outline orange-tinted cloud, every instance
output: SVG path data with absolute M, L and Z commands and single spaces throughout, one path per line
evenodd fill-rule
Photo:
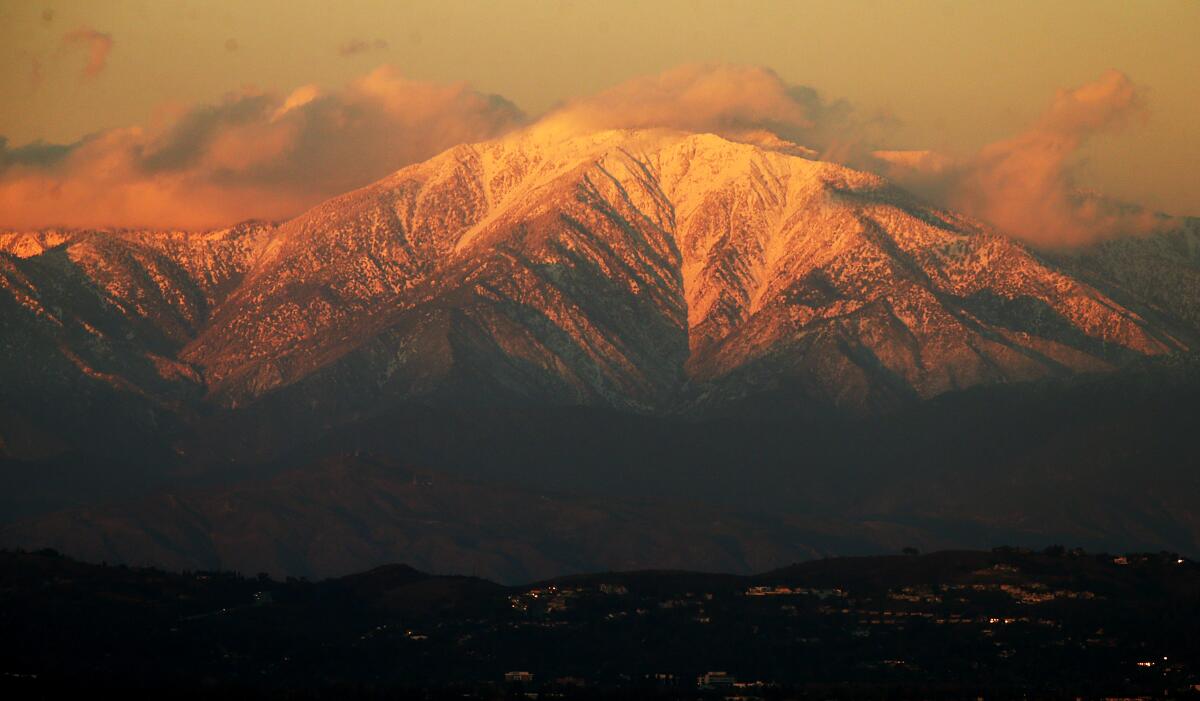
M 635 78 L 590 97 L 573 100 L 545 118 L 586 130 L 605 128 L 663 128 L 716 133 L 735 139 L 761 141 L 764 135 L 773 135 L 827 158 L 849 161 L 865 156 L 887 121 L 880 118 L 862 119 L 846 101 L 826 102 L 814 88 L 789 84 L 770 69 L 755 66 L 694 64 L 671 69 L 659 74 Z
M 1123 73 L 1111 69 L 1095 81 L 1070 90 L 1060 90 L 1046 111 L 1024 133 L 986 146 L 969 158 L 956 159 L 928 152 L 877 152 L 888 174 L 909 187 L 946 206 L 987 221 L 1003 231 L 1042 246 L 1068 246 L 1125 233 L 1141 233 L 1162 225 L 1162 219 L 1134 208 L 1118 206 L 1097 195 L 1082 193 L 1075 184 L 1080 149 L 1096 134 L 1121 127 L 1144 112 L 1143 102 L 1133 82 Z
M 82 72 L 83 78 L 95 78 L 106 68 L 108 57 L 114 45 L 111 35 L 100 32 L 94 29 L 85 27 L 66 33 L 63 37 L 64 42 L 69 45 L 81 46 L 87 49 L 88 56 Z
M 229 95 L 221 103 L 180 110 L 157 126 L 110 130 L 68 146 L 37 144 L 11 150 L 0 140 L 0 226 L 218 226 L 249 218 L 281 219 L 458 143 L 488 139 L 524 123 L 522 114 L 504 99 L 475 92 L 463 84 L 446 85 L 409 80 L 385 66 L 334 92 L 306 85 L 284 95 L 250 91 Z M 1006 232 L 1043 246 L 1071 245 L 1121 233 L 1148 231 L 1161 225 L 1163 219 L 1080 192 L 1074 180 L 1081 149 L 1093 135 L 1119 127 L 1142 113 L 1142 100 L 1129 78 L 1115 70 L 1086 85 L 1058 93 L 1044 114 L 1024 132 L 960 159 L 929 151 L 873 151 L 889 124 L 885 117 L 863 118 L 845 101 L 825 101 L 814 89 L 788 84 L 772 71 L 759 67 L 690 65 L 626 82 L 588 98 L 572 100 L 541 119 L 575 130 L 660 127 L 712 132 L 777 150 L 875 168 L 935 202 L 989 222 Z
M 635 78 L 590 97 L 573 101 L 560 110 L 559 116 L 573 120 L 585 129 L 668 127 L 694 131 L 752 128 L 771 123 L 804 129 L 812 125 L 808 110 L 788 95 L 787 86 L 774 72 L 764 68 L 720 65 L 686 65 L 655 75 Z
M 938 203 L 992 223 L 1002 231 L 1044 246 L 1072 245 L 1119 234 L 1145 232 L 1162 226 L 1162 218 L 1080 191 L 1075 182 L 1081 148 L 1095 135 L 1119 128 L 1142 113 L 1144 108 L 1138 91 L 1126 75 L 1111 70 L 1096 81 L 1071 90 L 1060 90 L 1044 114 L 1025 131 L 1011 138 L 987 146 L 968 158 L 956 158 L 928 151 L 876 151 L 895 121 L 887 115 L 862 116 L 844 101 L 826 101 L 812 88 L 788 84 L 771 70 L 753 66 L 687 65 L 655 75 L 636 78 L 592 96 L 571 101 L 546 118 L 580 129 L 665 127 L 691 131 L 706 131 L 772 148 L 881 171 Z
M 219 104 L 194 106 L 157 127 L 136 127 L 108 130 L 70 145 L 35 144 L 13 149 L 0 140 L 0 226 L 27 228 L 50 226 L 102 227 L 108 226 L 205 228 L 225 225 L 249 218 L 278 219 L 291 216 L 324 199 L 371 182 L 407 164 L 427 158 L 455 144 L 490 138 L 522 123 L 523 115 L 508 101 L 478 93 L 464 84 L 438 84 L 409 80 L 385 66 L 354 81 L 343 89 L 327 92 L 308 85 L 285 95 L 248 91 L 229 95 Z

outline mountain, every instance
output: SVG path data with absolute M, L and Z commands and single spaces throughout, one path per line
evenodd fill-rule
M 1196 222 L 1172 232 L 1066 252 L 1035 251 L 956 214 L 930 207 L 875 175 L 811 159 L 787 145 L 660 130 L 578 133 L 553 119 L 495 141 L 460 146 L 280 223 L 249 223 L 213 232 L 55 231 L 0 233 L 0 516 L 10 543 L 41 541 L 101 557 L 194 563 L 263 561 L 286 572 L 330 572 L 412 557 L 406 549 L 432 543 L 427 563 L 455 563 L 456 553 L 518 552 L 489 571 L 500 577 L 611 564 L 603 532 L 632 549 L 647 530 L 664 535 L 639 563 L 666 558 L 684 542 L 705 543 L 680 566 L 761 567 L 775 556 L 918 544 L 985 546 L 1003 539 L 1071 538 L 1088 545 L 1198 547 L 1188 438 L 1199 374 L 1188 354 L 1200 339 Z M 400 528 L 421 505 L 409 482 L 394 475 L 309 467 L 363 450 L 438 473 L 469 508 L 445 509 L 438 528 Z M 514 512 L 578 522 L 601 499 L 633 497 L 655 506 L 596 515 L 584 540 L 548 542 L 533 521 L 518 521 L 503 547 L 491 538 Z M 730 531 L 686 524 L 689 500 L 705 501 Z M 338 533 L 355 557 L 320 550 L 320 532 Z M 506 511 L 486 505 L 488 489 L 516 489 Z M 240 550 L 220 545 L 258 527 L 263 535 Z
M 1200 341 L 1200 218 L 1192 217 L 1174 220 L 1173 224 L 1153 234 L 1110 239 L 1079 248 L 1057 251 L 1052 254 L 1053 261 L 1079 279 L 1086 281 L 1145 317 L 1166 328 L 1194 349 Z
M 758 392 L 788 388 L 798 399 L 860 412 L 884 410 L 966 387 L 1117 367 L 1133 359 L 1187 349 L 1188 331 L 1163 318 L 1148 318 L 1020 245 L 949 212 L 929 208 L 874 175 L 708 134 L 619 130 L 576 136 L 552 121 L 497 141 L 460 146 L 358 191 L 335 198 L 276 228 L 251 225 L 214 233 L 9 234 L 0 244 L 22 258 L 5 258 L 4 301 L 38 327 L 6 329 L 6 338 L 45 336 L 58 363 L 125 392 L 172 398 L 196 385 L 219 406 L 244 407 L 272 394 L 334 420 L 402 401 L 586 404 L 662 414 L 706 410 Z M 7 352 L 9 368 L 32 352 L 24 344 Z M 63 289 L 47 276 L 75 278 L 75 288 Z M 58 368 L 34 369 L 36 384 Z M 66 310 L 66 327 L 46 306 Z M 97 296 L 100 310 L 77 308 Z
M 752 572 L 780 563 L 808 559 L 830 551 L 864 553 L 881 549 L 871 527 L 717 507 L 703 503 L 573 495 L 475 481 L 442 472 L 409 468 L 395 461 L 367 455 L 341 455 L 262 480 L 214 490 L 174 490 L 131 502 L 79 508 L 0 528 L 0 547 L 59 547 L 89 561 L 152 563 L 175 570 L 233 570 L 319 578 L 342 575 L 392 562 L 399 556 L 423 570 L 479 575 L 507 582 L 531 581 L 577 571 L 689 567 L 712 571 Z
M 858 410 L 876 410 L 970 386 L 1112 367 L 1130 359 L 1183 349 L 1183 342 L 1095 289 L 1062 273 L 1019 245 L 946 212 L 930 210 L 873 175 L 706 135 L 617 131 L 567 138 L 544 126 L 509 139 L 455 149 L 354 193 L 332 200 L 281 226 L 255 267 L 179 357 L 203 369 L 211 398 L 242 405 L 274 391 L 292 393 L 296 402 L 325 402 L 353 391 L 359 397 L 600 405 L 660 413 L 683 411 L 786 385 L 806 399 Z
M 186 232 L 98 231 L 11 233 L 0 235 L 0 292 L 0 335 L 3 339 L 0 384 L 5 388 L 0 398 L 0 454 L 37 457 L 60 452 L 72 443 L 93 450 L 109 439 L 129 434 L 128 423 L 146 431 L 156 430 L 161 419 L 202 398 L 204 379 L 198 369 L 177 358 L 180 350 L 208 323 L 211 312 L 241 280 L 271 230 L 270 225 L 247 223 L 230 229 L 197 234 Z
M 221 486 L 166 485 L 145 496 L 91 503 L 0 525 L 0 547 L 50 547 L 93 561 L 150 563 L 182 569 L 233 569 L 293 576 L 335 576 L 401 559 L 428 571 L 471 573 L 509 582 L 590 570 L 661 567 L 748 572 L 813 557 L 898 551 L 1058 543 L 1098 550 L 1169 550 L 1200 556 L 1200 476 L 1195 469 L 1194 427 L 1200 419 L 1200 373 L 1195 364 L 1167 359 L 1119 372 L 949 393 L 905 412 L 864 418 L 798 417 L 771 403 L 747 405 L 735 415 L 686 422 L 587 408 L 441 410 L 431 406 L 394 410 L 323 444 L 307 445 L 270 477 L 256 477 L 254 465 L 238 465 L 243 479 Z

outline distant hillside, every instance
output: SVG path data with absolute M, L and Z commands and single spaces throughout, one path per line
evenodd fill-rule
M 439 410 L 427 407 L 402 408 L 300 448 L 268 477 L 240 478 L 221 486 L 143 486 L 149 494 L 27 517 L 0 527 L 0 544 L 10 547 L 51 547 L 93 560 L 327 577 L 402 559 L 427 570 L 481 575 L 507 582 L 592 570 L 659 567 L 750 572 L 812 557 L 897 551 L 905 546 L 977 548 L 1009 543 L 1039 547 L 1059 541 L 1099 549 L 1169 549 L 1200 557 L 1200 525 L 1192 505 L 1200 487 L 1194 456 L 1200 397 L 1193 361 L 1181 358 L 1127 372 L 951 394 L 913 410 L 870 419 L 794 415 L 762 401 L 706 422 L 668 421 L 601 410 Z M 22 496 L 24 473 L 15 469 L 9 498 Z M 56 484 L 60 473 L 45 472 L 43 479 Z

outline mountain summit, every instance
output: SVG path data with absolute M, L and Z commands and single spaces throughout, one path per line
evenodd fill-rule
M 36 517 L 0 530 L 3 543 L 59 547 L 109 560 L 202 562 L 273 561 L 289 572 L 341 571 L 406 558 L 427 546 L 430 566 L 454 567 L 496 548 L 530 567 L 611 566 L 616 532 L 661 534 L 661 552 L 686 552 L 680 563 L 786 561 L 799 543 L 810 552 L 921 544 L 980 545 L 1039 526 L 1043 537 L 1097 545 L 1196 548 L 1192 454 L 1197 364 L 1180 353 L 1199 341 L 1200 226 L 1068 252 L 1038 252 L 956 214 L 932 208 L 875 175 L 812 159 L 785 143 L 656 130 L 574 133 L 551 121 L 499 140 L 457 147 L 280 224 L 249 223 L 218 231 L 49 231 L 0 233 L 0 494 L 0 518 Z M 697 506 L 643 508 L 612 495 L 711 501 L 724 505 L 685 529 Z M 461 523 L 500 494 L 492 482 L 519 486 L 492 522 Z M 497 527 L 516 513 L 540 514 L 496 541 Z M 593 501 L 565 500 L 558 491 L 608 495 Z M 724 508 L 781 511 L 748 519 Z M 106 511 L 98 504 L 160 492 Z M 398 467 L 367 468 L 376 453 Z
M 1029 250 L 964 218 L 923 205 L 877 176 L 711 135 L 658 131 L 612 131 L 570 136 L 544 125 L 494 142 L 461 146 L 306 212 L 278 228 L 250 271 L 178 357 L 203 371 L 211 397 L 238 404 L 290 387 L 317 400 L 332 388 L 383 397 L 599 404 L 645 411 L 677 411 L 783 388 L 809 399 L 854 409 L 876 409 L 969 386 L 1105 368 L 1134 358 L 1179 349 L 1182 343 L 1100 292 L 1052 267 Z
M 255 226 L 204 234 L 119 233 L 8 235 L 4 247 L 20 256 L 4 259 L 7 302 L 48 324 L 53 346 L 92 379 L 151 393 L 148 384 L 183 383 L 222 405 L 244 406 L 270 394 L 306 405 L 355 410 L 394 401 L 587 404 L 658 413 L 692 412 L 768 391 L 856 411 L 877 410 L 967 387 L 1107 368 L 1140 357 L 1184 349 L 1185 342 L 1024 247 L 958 215 L 928 207 L 875 175 L 802 157 L 786 144 L 740 143 L 714 135 L 655 130 L 575 134 L 552 121 L 496 141 L 458 147 L 321 205 L 273 229 Z M 39 283 L 38 274 L 61 251 L 127 331 L 114 340 L 65 299 L 45 305 L 62 281 Z M 160 377 L 129 377 L 118 361 L 110 371 L 92 367 L 73 345 L 105 343 L 130 350 L 130 340 L 150 334 L 156 342 L 140 350 Z M 79 327 L 72 342 L 62 329 Z

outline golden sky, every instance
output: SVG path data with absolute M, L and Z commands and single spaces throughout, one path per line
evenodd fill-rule
M 768 67 L 788 84 L 812 86 L 828 101 L 847 100 L 861 119 L 882 123 L 876 147 L 969 154 L 1019 133 L 1038 120 L 1061 90 L 1074 89 L 1116 69 L 1136 85 L 1139 108 L 1129 122 L 1094 134 L 1076 155 L 1078 184 L 1176 214 L 1200 215 L 1200 128 L 1200 1 L 1169 1 L 903 2 L 720 2 L 703 0 L 532 2 L 238 0 L 49 1 L 0 0 L 0 132 L 11 149 L 39 140 L 63 144 L 102 130 L 160 123 L 199 105 L 218 104 L 233 90 L 288 95 L 301 86 L 343 91 L 386 63 L 392 72 L 381 78 L 443 84 L 464 81 L 480 93 L 501 95 L 533 117 L 566 100 L 587 96 L 624 81 L 697 62 Z M 468 103 L 479 113 L 474 96 L 440 95 L 437 99 Z M 486 114 L 487 124 L 507 123 L 508 115 Z

